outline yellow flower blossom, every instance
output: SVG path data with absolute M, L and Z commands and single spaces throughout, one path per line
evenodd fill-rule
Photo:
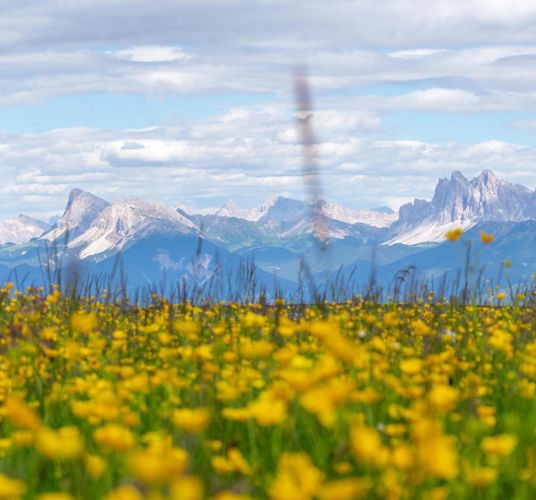
M 504 434 L 491 437 L 486 437 L 482 440 L 481 447 L 483 452 L 489 455 L 494 455 L 503 457 L 507 456 L 511 454 L 515 448 L 518 442 L 518 438 L 516 436 L 507 434 Z
M 215 471 L 220 474 L 228 474 L 238 472 L 244 475 L 252 475 L 252 469 L 241 453 L 239 449 L 234 447 L 229 449 L 226 456 L 215 456 L 212 460 L 212 465 Z
M 350 438 L 352 451 L 357 461 L 375 467 L 381 467 L 385 465 L 389 457 L 388 451 L 382 442 L 381 437 L 375 429 L 366 426 L 358 425 L 352 428 Z
M 134 477 L 143 484 L 154 486 L 169 483 L 186 469 L 188 462 L 188 453 L 182 449 L 154 447 L 134 452 L 129 458 L 129 469 Z
M 23 400 L 17 397 L 9 397 L 5 404 L 7 415 L 16 426 L 22 429 L 36 430 L 40 424 L 40 420 L 31 407 Z
M 251 496 L 244 494 L 240 494 L 232 491 L 226 490 L 225 490 L 218 493 L 214 496 L 213 500 L 251 500 Z
M 428 398 L 430 404 L 433 410 L 437 411 L 446 412 L 451 411 L 455 406 L 458 400 L 459 394 L 458 390 L 447 385 L 441 384 L 436 384 L 430 391 Z
M 409 359 L 405 359 L 400 362 L 400 368 L 402 372 L 406 375 L 415 375 L 421 372 L 423 368 L 423 364 L 422 360 L 415 358 L 411 358 Z
M 95 314 L 91 313 L 79 312 L 72 315 L 71 320 L 71 327 L 74 331 L 86 334 L 88 334 L 95 330 L 97 326 L 97 318 Z
M 90 454 L 85 457 L 85 462 L 88 473 L 94 480 L 100 478 L 106 469 L 106 462 L 101 456 L 95 455 Z
M 370 486 L 367 480 L 355 478 L 346 478 L 324 483 L 319 489 L 317 494 L 318 500 L 356 500 L 365 497 L 366 494 Z
M 174 425 L 190 433 L 199 433 L 204 431 L 209 425 L 211 417 L 211 411 L 207 408 L 195 408 L 191 409 L 177 409 L 173 411 L 172 420 Z
M 203 500 L 204 497 L 203 492 L 203 484 L 199 478 L 192 476 L 182 476 L 173 481 L 170 490 L 170 498 L 173 500 Z
M 495 239 L 493 235 L 490 234 L 483 231 L 481 231 L 480 234 L 480 238 L 482 242 L 482 243 L 487 244 L 492 243 L 494 240 Z
M 120 486 L 116 488 L 109 493 L 105 496 L 105 500 L 144 500 L 141 494 L 135 487 L 127 485 L 123 485 L 125 486 Z
M 485 487 L 493 483 L 496 479 L 498 475 L 497 470 L 490 467 L 477 467 L 475 468 L 469 468 L 466 472 L 466 476 L 469 483 L 473 486 L 479 488 Z
M 392 464 L 399 469 L 404 470 L 408 470 L 414 465 L 415 459 L 413 450 L 407 445 L 402 443 L 395 446 L 392 450 L 390 457 Z
M 413 434 L 417 447 L 417 459 L 422 471 L 433 477 L 448 480 L 452 479 L 458 475 L 458 460 L 454 437 L 444 435 L 439 423 L 428 418 L 424 418 L 416 422 L 413 429 Z
M 21 498 L 24 494 L 26 490 L 26 487 L 24 482 L 20 480 L 10 478 L 0 473 L 0 499 L 5 500 L 15 500 Z
M 125 451 L 129 449 L 133 446 L 135 441 L 134 436 L 130 430 L 117 424 L 111 423 L 97 429 L 94 433 L 95 440 L 101 448 L 117 451 Z
M 38 430 L 36 437 L 36 448 L 45 456 L 50 459 L 62 461 L 65 460 L 72 460 L 78 458 L 83 454 L 84 448 L 83 440 L 78 428 L 73 426 L 69 426 L 55 430 L 43 427 Z
M 430 334 L 431 332 L 431 328 L 423 321 L 419 319 L 412 321 L 411 326 L 415 334 L 419 336 L 426 336 Z
M 287 415 L 287 404 L 282 399 L 276 398 L 271 394 L 266 392 L 263 392 L 258 399 L 250 403 L 248 407 L 249 414 L 261 425 L 264 426 L 277 425 L 284 421 Z
M 318 469 L 314 465 L 308 455 L 301 453 L 284 453 L 279 460 L 277 474 L 270 486 L 269 491 L 270 500 L 305 500 L 312 499 L 318 492 L 324 478 L 324 474 Z
M 463 233 L 463 229 L 459 227 L 458 227 L 448 231 L 445 235 L 445 238 L 450 241 L 454 242 L 458 240 L 459 240 Z

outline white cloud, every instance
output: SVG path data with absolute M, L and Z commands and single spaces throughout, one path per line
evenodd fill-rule
M 78 46 L 83 43 L 100 44 L 119 43 L 123 45 L 166 45 L 179 39 L 189 44 L 249 46 L 263 48 L 275 46 L 283 50 L 322 45 L 341 47 L 357 43 L 365 47 L 385 47 L 388 39 L 390 45 L 401 50 L 419 47 L 435 48 L 439 45 L 475 45 L 492 39 L 496 43 L 521 43 L 535 40 L 536 6 L 529 0 L 506 2 L 502 0 L 437 0 L 431 9 L 427 0 L 364 0 L 357 2 L 350 0 L 314 0 L 289 2 L 284 0 L 265 0 L 253 3 L 242 0 L 181 0 L 162 0 L 157 3 L 147 0 L 87 0 L 83 2 L 58 2 L 54 0 L 44 0 L 37 2 L 22 0 L 11 6 L 3 5 L 0 20 L 0 44 L 11 46 L 16 43 L 23 47 L 42 45 Z
M 243 206 L 256 206 L 259 201 L 274 195 L 304 196 L 301 146 L 289 136 L 294 125 L 292 113 L 282 106 L 236 108 L 236 109 L 187 126 L 121 130 L 101 130 L 84 128 L 62 129 L 36 134 L 4 135 L 0 142 L 0 164 L 4 168 L 2 194 L 4 216 L 19 213 L 22 198 L 26 212 L 38 216 L 43 213 L 61 212 L 69 189 L 83 187 L 105 198 L 138 197 L 160 200 L 170 204 L 201 208 L 218 205 L 232 197 Z M 536 162 L 536 149 L 497 140 L 471 144 L 433 143 L 416 140 L 385 139 L 362 130 L 344 134 L 336 126 L 319 130 L 319 164 L 324 195 L 349 206 L 366 207 L 397 203 L 414 197 L 429 198 L 438 179 L 458 169 L 470 176 L 490 167 L 504 177 L 532 187 L 536 182 L 533 166 Z M 320 111 L 334 122 L 338 121 L 338 110 L 328 109 Z M 125 144 L 137 146 L 125 148 Z
M 399 83 L 416 84 L 473 94 L 483 103 L 501 101 L 502 109 L 519 109 L 524 100 L 534 102 L 533 83 L 536 79 L 536 65 L 530 63 L 536 56 L 536 8 L 533 3 L 437 0 L 432 10 L 424 0 L 389 1 L 312 0 L 306 3 L 270 0 L 254 3 L 240 1 L 162 0 L 157 6 L 147 0 L 105 2 L 101 0 L 60 3 L 50 0 L 37 3 L 21 1 L 19 8 L 3 6 L 0 18 L 0 105 L 37 102 L 50 96 L 96 93 L 187 94 L 238 92 L 288 93 L 290 68 L 297 62 L 310 66 L 312 85 L 321 92 L 361 86 Z M 427 101 L 425 95 L 406 104 L 434 109 L 436 98 Z M 526 96 L 517 99 L 516 92 Z
M 115 94 L 206 96 L 240 93 L 273 95 L 274 105 L 232 108 L 208 119 L 177 126 L 155 126 L 142 129 L 104 130 L 79 127 L 32 134 L 0 135 L 0 171 L 3 177 L 2 198 L 5 215 L 20 211 L 22 199 L 31 214 L 61 210 L 68 189 L 79 185 L 107 198 L 139 196 L 198 207 L 213 206 L 230 197 L 248 207 L 273 194 L 301 195 L 301 149 L 296 132 L 291 103 L 291 68 L 297 63 L 308 65 L 316 110 L 314 120 L 326 195 L 352 206 L 372 206 L 431 195 L 436 179 L 458 168 L 471 176 L 485 167 L 530 186 L 536 184 L 533 169 L 536 159 L 535 149 L 499 139 L 465 144 L 424 140 L 384 129 L 385 117 L 392 111 L 468 113 L 497 112 L 536 112 L 536 3 L 529 1 L 505 2 L 501 0 L 436 0 L 432 9 L 426 0 L 311 0 L 307 1 L 177 0 L 127 0 L 70 2 L 22 0 L 2 3 L 0 19 L 0 106 L 38 103 L 52 96 Z M 513 123 L 514 129 L 532 130 L 535 121 L 528 118 Z M 388 86 L 394 95 L 381 95 Z
M 407 59 L 416 59 L 435 55 L 447 52 L 449 51 L 446 49 L 433 49 L 419 48 L 417 49 L 411 49 L 395 51 L 390 53 L 389 55 L 394 58 Z
M 475 108 L 483 99 L 471 92 L 455 89 L 433 88 L 431 89 L 414 91 L 402 96 L 392 99 L 393 108 L 406 109 L 413 109 L 431 111 L 441 110 L 442 111 L 464 111 L 475 110 Z
M 118 58 L 136 62 L 147 62 L 151 63 L 158 62 L 165 62 L 185 60 L 189 60 L 192 56 L 186 53 L 180 48 L 176 47 L 156 46 L 138 46 L 111 53 L 111 55 Z

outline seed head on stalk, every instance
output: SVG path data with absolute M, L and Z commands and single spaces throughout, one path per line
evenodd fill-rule
M 298 131 L 303 148 L 303 163 L 302 172 L 309 200 L 312 207 L 313 233 L 321 251 L 326 250 L 326 245 L 329 234 L 326 218 L 323 212 L 323 204 L 321 200 L 321 186 L 319 174 L 318 163 L 317 141 L 313 130 L 312 123 L 313 114 L 311 98 L 306 69 L 303 67 L 296 67 L 294 71 L 294 84 L 295 96 L 297 107 L 297 125 Z

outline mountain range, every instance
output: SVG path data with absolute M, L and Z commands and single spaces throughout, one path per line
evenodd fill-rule
M 273 292 L 277 287 L 293 291 L 302 280 L 305 265 L 310 279 L 320 284 L 342 277 L 355 277 L 358 288 L 368 282 L 372 269 L 376 277 L 386 288 L 401 269 L 413 269 L 422 281 L 456 276 L 464 265 L 467 245 L 445 242 L 445 232 L 458 227 L 465 231 L 463 239 L 473 245 L 478 273 L 495 273 L 496 278 L 505 259 L 512 260 L 508 279 L 519 282 L 536 271 L 536 253 L 533 248 L 536 235 L 536 191 L 500 178 L 487 170 L 470 180 L 460 172 L 454 172 L 449 179 L 439 179 L 431 201 L 417 199 L 401 207 L 396 213 L 386 206 L 371 210 L 349 208 L 323 200 L 316 203 L 282 197 L 274 198 L 253 209 L 242 209 L 230 200 L 214 213 L 197 213 L 185 207 L 171 207 L 159 202 L 136 199 L 107 201 L 81 189 L 71 190 L 63 215 L 57 220 L 45 222 L 23 215 L 0 223 L 0 280 L 24 280 L 24 284 L 44 285 L 52 272 L 76 268 L 78 278 L 118 279 L 117 266 L 121 260 L 121 273 L 131 291 L 158 285 L 170 288 L 178 283 L 199 289 L 218 288 L 220 297 L 228 298 L 232 295 L 231 280 L 240 290 L 254 267 L 257 286 Z M 481 246 L 478 235 L 483 229 L 495 235 L 496 240 L 491 246 Z M 317 232 L 317 220 L 322 221 L 322 235 Z

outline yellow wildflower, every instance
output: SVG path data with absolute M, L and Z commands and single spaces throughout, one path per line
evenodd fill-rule
M 213 500 L 251 500 L 250 496 L 244 494 L 240 494 L 232 491 L 226 490 L 225 490 L 216 494 L 213 498 Z
M 413 434 L 417 447 L 417 457 L 422 470 L 426 473 L 433 477 L 448 480 L 453 479 L 458 473 L 457 455 L 455 443 L 455 438 L 452 436 L 445 436 L 442 432 L 441 426 L 438 422 L 425 418 L 416 422 L 413 429 Z
M 58 333 L 57 328 L 51 327 L 46 327 L 41 330 L 40 336 L 42 340 L 49 342 L 56 341 L 58 337 Z
M 130 430 L 125 427 L 112 423 L 111 423 L 97 429 L 94 433 L 94 437 L 97 444 L 103 448 L 110 449 L 116 451 L 126 451 L 134 445 L 134 436 Z
M 412 467 L 415 461 L 413 452 L 410 447 L 406 445 L 401 443 L 394 447 L 391 454 L 390 459 L 393 465 L 399 469 L 406 470 Z
M 357 461 L 371 466 L 380 467 L 384 465 L 387 461 L 389 456 L 388 451 L 384 446 L 382 442 L 381 437 L 375 429 L 366 426 L 359 425 L 352 427 L 350 436 L 351 448 L 353 453 Z
M 502 457 L 510 455 L 518 443 L 518 439 L 515 435 L 503 434 L 491 437 L 486 437 L 482 440 L 481 447 L 482 451 L 489 455 L 503 456 Z
M 480 238 L 483 244 L 488 244 L 494 241 L 494 236 L 483 231 L 481 231 L 480 234 Z
M 133 476 L 138 480 L 144 484 L 154 486 L 168 483 L 184 471 L 188 462 L 188 455 L 186 451 L 181 449 L 170 449 L 156 447 L 138 451 L 129 456 L 129 468 Z
M 473 469 L 469 468 L 466 472 L 466 476 L 469 483 L 473 486 L 478 488 L 488 486 L 496 480 L 498 474 L 496 469 L 489 467 L 478 467 Z
M 365 496 L 369 487 L 367 480 L 356 478 L 346 478 L 324 483 L 319 489 L 317 496 L 319 500 L 356 500 Z
M 0 474 L 0 499 L 5 500 L 15 500 L 23 496 L 26 490 L 26 487 L 23 481 L 16 479 L 8 478 L 10 477 Z
M 320 470 L 316 468 L 307 454 L 303 453 L 284 453 L 279 460 L 277 476 L 270 485 L 269 494 L 271 500 L 305 500 L 312 499 L 317 493 L 323 481 L 324 475 Z
M 124 485 L 126 486 L 120 486 L 116 488 L 106 495 L 104 500 L 143 500 L 141 493 L 137 489 L 132 486 Z
M 245 421 L 253 417 L 252 411 L 248 408 L 234 408 L 230 407 L 223 409 L 222 414 L 226 419 L 234 421 Z
M 203 500 L 203 484 L 197 477 L 191 476 L 183 476 L 173 481 L 170 491 L 170 498 L 173 500 Z
M 172 420 L 174 425 L 190 433 L 199 433 L 204 431 L 209 425 L 211 417 L 211 411 L 207 408 L 195 408 L 191 409 L 177 409 L 173 411 Z
M 422 360 L 415 358 L 411 358 L 409 359 L 405 359 L 400 362 L 400 368 L 402 372 L 406 375 L 414 375 L 421 372 L 423 367 L 423 363 Z
M 61 297 L 61 292 L 58 290 L 56 290 L 54 291 L 46 297 L 46 301 L 51 305 L 58 303 L 58 302 Z
M 282 400 L 265 391 L 260 396 L 258 399 L 250 403 L 248 407 L 250 413 L 260 425 L 265 426 L 276 425 L 284 421 L 287 415 L 287 404 Z
M 445 234 L 445 238 L 450 241 L 454 242 L 458 240 L 462 236 L 463 232 L 463 228 L 458 227 L 457 228 L 450 230 Z
M 430 405 L 435 411 L 446 412 L 451 411 L 454 407 L 458 399 L 459 394 L 458 390 L 454 388 L 447 385 L 440 384 L 434 386 L 431 390 L 428 397 Z
M 102 476 L 106 468 L 106 462 L 101 456 L 91 454 L 86 456 L 85 460 L 86 466 L 88 473 L 93 479 L 97 479 Z
M 91 313 L 79 312 L 72 315 L 71 320 L 71 328 L 75 331 L 81 333 L 88 334 L 95 330 L 97 326 L 97 318 L 95 314 Z
M 415 334 L 419 336 L 426 336 L 430 334 L 431 330 L 429 326 L 423 321 L 420 319 L 419 319 L 412 321 L 411 326 Z
M 17 397 L 9 397 L 5 404 L 7 415 L 12 422 L 19 428 L 31 430 L 35 430 L 40 426 L 40 421 L 38 417 L 29 405 L 21 399 Z
M 252 470 L 250 466 L 243 456 L 239 449 L 234 447 L 229 449 L 228 453 L 228 457 L 229 461 L 233 464 L 237 471 L 245 475 L 252 475 Z
M 36 448 L 45 456 L 50 459 L 62 461 L 76 459 L 82 455 L 84 448 L 84 444 L 78 428 L 73 426 L 69 426 L 55 430 L 45 427 L 39 429 L 36 436 Z
M 222 456 L 216 456 L 212 458 L 211 462 L 215 471 L 220 474 L 228 474 L 236 472 L 239 472 L 244 475 L 252 475 L 252 469 L 243 456 L 238 448 L 234 448 L 229 449 L 226 457 Z

